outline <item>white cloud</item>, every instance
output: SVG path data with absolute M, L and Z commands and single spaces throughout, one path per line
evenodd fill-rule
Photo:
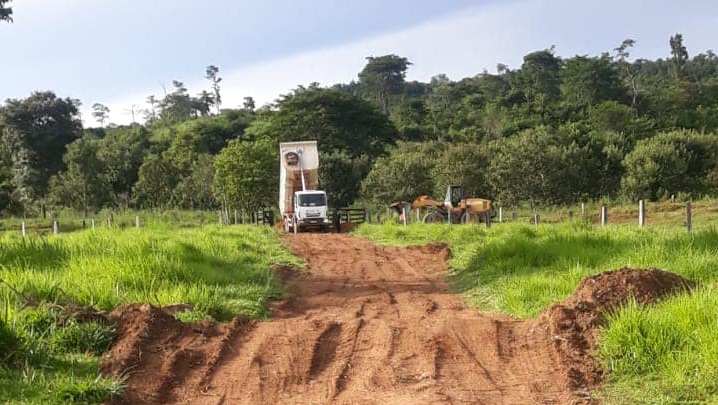
M 666 57 L 668 53 L 668 37 L 674 33 L 682 32 L 691 53 L 696 53 L 710 48 L 710 42 L 718 33 L 718 3 L 709 0 L 678 3 L 661 0 L 652 1 L 608 0 L 597 2 L 566 0 L 523 0 L 497 3 L 470 9 L 458 14 L 392 33 L 324 49 L 308 52 L 237 69 L 222 69 L 223 107 L 235 107 L 241 105 L 243 97 L 253 96 L 258 105 L 271 102 L 297 86 L 317 82 L 325 86 L 354 80 L 364 65 L 366 56 L 394 53 L 406 57 L 413 63 L 407 76 L 409 80 L 428 81 L 433 75 L 444 73 L 454 80 L 480 73 L 484 69 L 494 71 L 497 63 L 505 63 L 514 68 L 519 66 L 524 54 L 556 44 L 559 56 L 571 56 L 577 54 L 595 55 L 613 49 L 625 38 L 637 39 L 634 56 L 648 58 Z M 141 95 L 126 95 L 108 104 L 112 111 L 111 122 L 128 123 L 131 117 L 123 111 L 133 105 L 143 105 L 147 94 L 158 94 L 161 89 L 156 84 Z M 186 82 L 191 94 L 208 87 L 206 81 Z M 89 105 L 82 116 L 89 117 Z

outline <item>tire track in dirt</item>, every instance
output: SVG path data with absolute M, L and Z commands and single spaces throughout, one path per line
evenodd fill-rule
M 448 249 L 441 244 L 406 248 L 377 246 L 369 240 L 342 234 L 285 235 L 284 242 L 307 262 L 306 271 L 292 273 L 287 281 L 293 297 L 275 305 L 275 319 L 261 323 L 238 318 L 227 324 L 182 324 L 158 309 L 143 304 L 119 308 L 109 317 L 118 323 L 121 338 L 102 364 L 104 375 L 128 375 L 126 395 L 111 402 L 115 404 L 371 404 L 566 404 L 588 402 L 582 380 L 575 377 L 577 370 L 590 374 L 593 385 L 600 379 L 588 356 L 566 342 L 578 329 L 567 328 L 568 314 L 583 314 L 567 302 L 553 307 L 538 320 L 518 320 L 466 308 L 460 297 L 450 293 L 446 282 Z

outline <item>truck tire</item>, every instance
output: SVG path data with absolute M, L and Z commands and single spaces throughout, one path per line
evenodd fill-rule
M 484 222 L 485 213 L 475 213 L 465 212 L 461 217 L 461 223 L 464 224 L 480 224 Z
M 425 223 L 440 223 L 444 222 L 444 218 L 443 217 L 440 213 L 436 212 L 429 212 L 423 219 L 424 224 Z

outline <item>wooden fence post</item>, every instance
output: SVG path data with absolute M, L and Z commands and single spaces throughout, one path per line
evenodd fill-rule
M 581 203 L 581 213 L 582 217 L 585 217 L 586 206 L 585 203 Z
M 407 216 L 406 207 L 402 207 L 402 211 L 403 213 L 402 218 L 403 216 L 403 223 L 405 227 L 407 224 Z M 348 212 L 347 215 L 348 217 Z
M 59 233 L 59 225 L 57 220 L 54 220 L 53 223 L 53 233 L 54 235 L 58 235 Z
M 93 229 L 94 231 L 95 227 L 95 222 L 94 218 L 92 219 L 91 220 L 91 229 Z
M 503 210 L 501 206 L 499 208 L 499 223 L 502 223 L 503 221 Z
M 139 215 L 136 215 L 135 222 L 135 226 L 136 228 L 140 228 L 140 219 Z
M 236 226 L 239 222 L 238 221 L 238 212 L 235 208 L 234 211 L 234 223 Z
M 607 208 L 604 204 L 602 207 L 601 205 L 601 224 L 602 226 L 606 226 L 608 222 Z
M 645 225 L 646 218 L 645 207 L 645 201 L 643 200 L 639 200 L 639 217 L 638 221 L 639 223 L 639 227 L 644 227 Z
M 691 201 L 687 201 L 686 204 L 686 225 L 688 233 L 692 233 L 692 216 Z
M 540 221 L 540 216 L 537 212 L 535 215 L 534 213 L 534 222 L 536 226 L 538 226 Z
M 24 220 L 21 225 L 21 231 L 22 237 L 25 237 L 26 235 L 26 226 Z

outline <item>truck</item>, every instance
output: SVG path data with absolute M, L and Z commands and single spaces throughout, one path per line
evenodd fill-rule
M 315 230 L 325 232 L 330 228 L 331 223 L 329 218 L 326 192 L 318 189 L 319 154 L 316 141 L 280 142 L 280 171 L 279 204 L 284 230 L 289 233 L 296 233 Z

